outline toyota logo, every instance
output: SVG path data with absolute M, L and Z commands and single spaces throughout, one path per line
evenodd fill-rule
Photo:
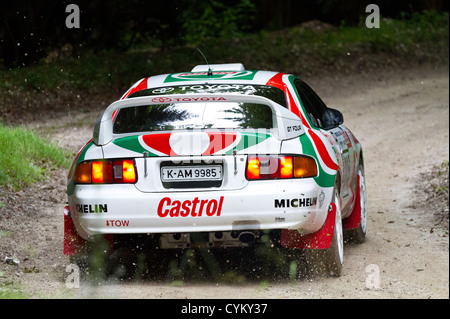
M 159 98 L 154 98 L 153 97 L 152 102 L 161 102 L 159 103 L 171 102 L 172 100 L 171 98 L 165 97 L 157 97 Z
M 168 93 L 174 90 L 174 88 L 172 87 L 166 87 L 162 88 L 158 88 L 153 90 L 152 93 L 157 94 L 163 94 Z

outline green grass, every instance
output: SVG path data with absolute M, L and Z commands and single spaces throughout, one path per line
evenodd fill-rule
M 417 45 L 421 45 L 431 47 L 448 46 L 448 32 L 449 18 L 448 13 L 437 14 L 436 12 L 426 11 L 422 14 L 414 14 L 408 19 L 401 19 L 397 20 L 389 19 L 381 19 L 380 25 L 380 29 L 367 29 L 363 20 L 360 27 L 351 27 L 341 26 L 338 31 L 339 36 L 333 36 L 328 38 L 329 47 L 333 48 L 342 45 L 356 43 L 361 46 L 364 46 L 374 52 L 385 52 L 392 53 L 400 51 L 407 52 Z
M 8 187 L 14 190 L 19 190 L 28 185 L 34 182 L 44 180 L 50 175 L 51 170 L 60 167 L 69 167 L 71 154 L 64 150 L 41 138 L 34 131 L 21 127 L 7 127 L 0 123 L 0 188 Z
M 28 297 L 26 294 L 19 290 L 15 290 L 14 288 L 10 288 L 6 289 L 0 288 L 0 299 L 29 299 L 29 295 Z

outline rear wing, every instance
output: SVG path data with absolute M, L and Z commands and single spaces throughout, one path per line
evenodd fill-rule
M 271 107 L 275 118 L 273 135 L 280 140 L 288 140 L 302 135 L 304 132 L 301 120 L 299 117 L 284 107 L 265 97 L 259 96 L 236 94 L 224 94 L 216 95 L 210 94 L 206 95 L 196 94 L 176 94 L 172 95 L 147 96 L 125 99 L 114 102 L 106 108 L 104 112 L 97 121 L 94 128 L 93 141 L 95 144 L 100 146 L 105 145 L 112 141 L 114 137 L 113 128 L 113 115 L 115 111 L 125 108 L 147 105 L 178 103 L 209 102 L 239 102 L 258 103 L 267 105 Z

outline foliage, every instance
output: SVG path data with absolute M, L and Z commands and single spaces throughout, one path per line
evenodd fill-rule
M 397 58 L 404 56 L 413 59 L 415 53 L 436 51 L 448 57 L 448 34 L 449 16 L 447 12 L 439 13 L 426 10 L 423 14 L 405 14 L 399 19 L 382 19 L 380 29 L 369 29 L 365 27 L 363 18 L 357 26 L 342 25 L 319 31 L 302 25 L 278 31 L 264 31 L 226 39 L 213 36 L 214 30 L 206 32 L 196 38 L 192 35 L 192 41 L 198 41 L 198 46 L 204 53 L 210 63 L 242 62 L 247 68 L 260 69 L 268 69 L 293 72 L 312 72 L 316 66 L 331 63 L 350 52 L 358 51 L 362 54 L 385 53 Z M 101 53 L 85 50 L 75 57 L 65 56 L 62 52 L 53 59 L 45 59 L 32 66 L 0 71 L 0 91 L 27 92 L 33 91 L 39 93 L 69 91 L 86 92 L 112 88 L 122 92 L 142 77 L 157 74 L 189 70 L 195 65 L 204 63 L 203 56 L 192 46 L 180 45 L 167 50 L 141 47 L 137 50 L 120 53 L 105 51 Z M 313 59 L 316 64 L 308 65 Z M 240 13 L 245 15 L 245 10 Z
M 5 126 L 0 123 L 0 187 L 9 187 L 14 190 L 18 190 L 31 183 L 36 181 L 45 179 L 52 168 L 59 167 L 67 167 L 70 163 L 69 158 L 71 154 L 69 154 L 58 147 L 40 138 L 34 131 L 20 127 L 13 128 Z
M 215 0 L 196 0 L 181 15 L 185 32 L 185 39 L 187 43 L 198 43 L 213 38 L 220 38 L 227 40 L 237 37 L 242 36 L 246 31 L 250 30 L 255 14 L 255 5 L 249 0 L 228 1 L 226 2 Z
M 317 19 L 337 26 L 341 23 L 354 26 L 358 23 L 360 17 L 366 15 L 365 8 L 371 1 L 350 0 L 346 1 L 336 0 L 282 0 L 278 1 L 264 0 L 176 0 L 154 1 L 132 0 L 126 1 L 118 0 L 100 1 L 78 0 L 74 2 L 68 0 L 56 1 L 48 0 L 34 1 L 19 0 L 15 1 L 0 1 L 0 62 L 6 68 L 32 65 L 64 48 L 68 54 L 76 57 L 87 49 L 100 53 L 106 51 L 123 52 L 132 48 L 152 47 L 167 49 L 182 44 L 196 44 L 210 38 L 219 38 L 227 40 L 251 33 L 270 30 L 277 30 L 298 25 L 304 22 Z M 448 12 L 448 3 L 444 1 L 427 1 L 421 0 L 399 1 L 377 0 L 382 16 L 389 18 L 398 18 L 400 12 L 410 15 L 427 9 Z M 69 4 L 76 4 L 79 9 L 80 28 L 70 28 L 66 26 L 66 19 L 72 14 L 66 10 Z
M 429 48 L 441 47 L 442 49 L 448 46 L 448 34 L 449 16 L 447 12 L 441 13 L 426 11 L 422 14 L 414 14 L 410 16 L 402 15 L 402 18 L 396 20 L 383 18 L 381 20 L 379 29 L 366 29 L 365 22 L 362 18 L 358 27 L 343 25 L 339 26 L 336 32 L 327 32 L 320 34 L 315 34 L 311 32 L 305 35 L 311 43 L 323 43 L 323 47 L 322 54 L 329 54 L 329 51 L 338 50 L 356 44 L 360 47 L 370 49 L 371 52 L 405 53 L 417 46 L 423 45 Z

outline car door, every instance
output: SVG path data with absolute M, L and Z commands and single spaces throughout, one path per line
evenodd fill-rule
M 353 182 L 355 175 L 355 168 L 356 153 L 346 128 L 341 125 L 328 131 L 337 144 L 336 151 L 340 167 L 341 167 L 341 194 L 343 211 L 348 208 L 350 208 L 353 202 L 355 194 L 354 193 Z
M 327 107 L 320 97 L 315 93 L 313 89 L 300 79 L 296 79 L 294 83 L 303 105 L 307 116 L 312 126 L 321 130 L 321 132 L 333 146 L 336 151 L 336 155 L 340 169 L 340 193 L 342 201 L 341 206 L 344 210 L 350 207 L 353 202 L 354 194 L 353 185 L 355 161 L 355 151 L 353 145 L 346 128 L 342 125 L 343 121 L 342 114 L 338 111 Z

